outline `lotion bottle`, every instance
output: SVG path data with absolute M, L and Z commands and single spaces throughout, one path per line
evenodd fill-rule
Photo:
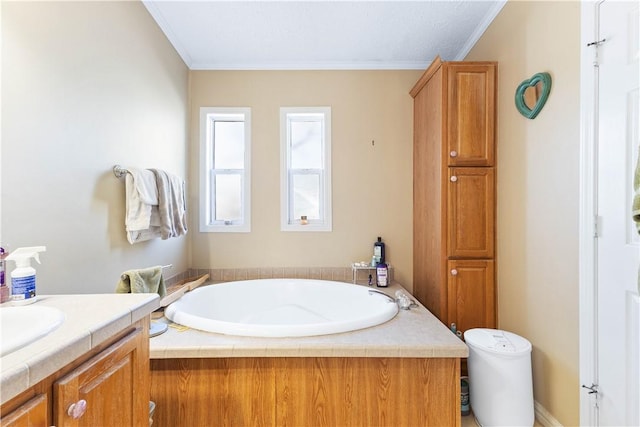
M 16 267 L 11 273 L 11 300 L 14 305 L 23 305 L 30 304 L 36 301 L 36 270 L 29 264 L 32 257 L 40 264 L 39 253 L 46 251 L 46 247 L 42 246 L 32 247 L 19 248 L 9 254 L 6 259 L 16 263 Z
M 388 266 L 384 263 L 379 263 L 376 268 L 376 276 L 377 280 L 376 282 L 378 287 L 388 287 Z

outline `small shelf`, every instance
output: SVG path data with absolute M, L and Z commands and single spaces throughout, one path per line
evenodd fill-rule
M 352 273 L 352 283 L 357 284 L 368 284 L 370 274 L 372 277 L 372 284 L 375 284 L 376 271 L 376 267 L 368 265 L 362 265 L 358 263 L 351 263 Z M 387 263 L 389 283 L 393 283 L 393 278 L 392 269 L 391 265 Z

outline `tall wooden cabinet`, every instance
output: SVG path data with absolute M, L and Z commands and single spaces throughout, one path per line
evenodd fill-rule
M 413 290 L 415 297 L 448 326 L 453 322 L 461 332 L 476 327 L 496 328 L 495 268 L 496 174 L 495 138 L 496 82 L 497 64 L 493 62 L 443 62 L 438 56 L 410 91 L 414 101 L 414 176 L 413 180 L 414 222 Z

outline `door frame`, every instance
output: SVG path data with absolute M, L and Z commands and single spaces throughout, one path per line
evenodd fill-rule
M 596 275 L 597 245 L 595 237 L 596 229 L 597 195 L 597 162 L 596 139 L 597 133 L 596 88 L 597 70 L 594 64 L 596 47 L 586 45 L 596 40 L 597 35 L 596 9 L 600 1 L 587 0 L 581 2 L 580 73 L 580 168 L 579 241 L 579 384 L 589 385 L 598 383 L 597 357 L 597 290 Z M 580 425 L 587 426 L 597 425 L 596 395 L 591 395 L 580 388 Z

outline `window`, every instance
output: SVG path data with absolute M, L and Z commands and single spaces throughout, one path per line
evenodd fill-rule
M 331 107 L 307 107 L 305 108 L 280 108 L 281 148 L 281 230 L 286 231 L 332 231 L 331 205 Z
M 201 141 L 200 162 L 200 232 L 249 232 L 251 227 L 250 216 L 250 146 L 251 112 L 249 108 L 222 108 L 202 107 L 200 111 L 200 137 Z

